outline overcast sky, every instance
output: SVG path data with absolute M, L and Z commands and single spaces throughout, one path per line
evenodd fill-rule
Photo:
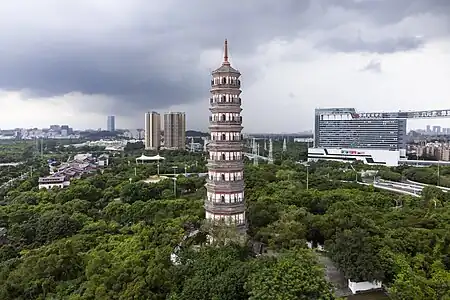
M 115 115 L 118 128 L 143 128 L 145 111 L 186 111 L 188 128 L 207 130 L 210 71 L 221 65 L 223 40 L 228 38 L 232 65 L 242 72 L 244 132 L 294 132 L 312 129 L 314 109 L 318 107 L 354 107 L 361 111 L 376 111 L 450 108 L 450 0 L 236 0 L 216 1 L 194 0 L 16 0 L 0 2 L 0 128 L 23 127 L 46 127 L 50 124 L 68 124 L 76 128 L 106 128 L 106 115 Z M 437 123 L 450 124 L 450 119 L 410 123 L 416 127 Z

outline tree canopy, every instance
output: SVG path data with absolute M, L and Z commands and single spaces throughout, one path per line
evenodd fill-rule
M 275 164 L 246 165 L 245 171 L 248 229 L 248 239 L 266 246 L 267 252 L 256 256 L 247 245 L 228 243 L 206 244 L 204 228 L 204 177 L 183 175 L 185 165 L 191 173 L 205 172 L 205 155 L 185 152 L 165 153 L 166 161 L 160 165 L 162 172 L 173 173 L 173 166 L 177 166 L 179 175 L 176 184 L 170 179 L 146 183 L 146 179 L 156 174 L 156 164 L 135 165 L 134 159 L 142 150 L 130 149 L 123 154 L 111 158 L 111 165 L 93 175 L 72 181 L 69 187 L 63 189 L 37 190 L 37 177 L 48 172 L 45 161 L 36 158 L 30 162 L 36 167 L 33 176 L 18 180 L 1 191 L 0 226 L 6 228 L 6 239 L 0 239 L 0 299 L 216 299 L 268 299 L 336 299 L 332 285 L 327 282 L 322 264 L 318 260 L 319 255 L 328 255 L 348 278 L 356 281 L 381 280 L 386 286 L 392 299 L 448 299 L 450 295 L 450 207 L 448 194 L 428 186 L 420 199 L 396 194 L 353 182 L 356 173 L 345 164 L 320 162 L 307 167 L 284 158 Z M 307 248 L 306 241 L 325 246 L 326 253 L 320 254 Z M 383 171 L 408 176 L 407 170 L 379 168 Z M 174 264 L 170 258 L 176 251 L 180 264 Z M 53 155 L 61 159 L 72 148 Z M 186 238 L 194 230 L 199 230 L 200 234 Z M 355 165 L 357 171 L 365 166 Z

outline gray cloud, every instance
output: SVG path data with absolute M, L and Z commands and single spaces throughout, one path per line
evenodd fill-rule
M 365 41 L 360 37 L 359 37 L 352 40 L 351 39 L 331 38 L 320 42 L 317 46 L 320 48 L 334 51 L 345 52 L 362 52 L 377 53 L 381 54 L 416 50 L 424 46 L 425 42 L 424 38 L 414 37 L 403 37 L 383 39 L 378 41 Z
M 84 0 L 74 1 L 39 0 L 34 8 L 26 0 L 2 1 L 0 7 L 0 90 L 25 90 L 36 96 L 55 96 L 75 91 L 86 94 L 103 94 L 118 100 L 113 103 L 119 109 L 126 107 L 129 114 L 136 110 L 165 108 L 171 105 L 188 103 L 203 98 L 208 88 L 208 70 L 199 69 L 200 54 L 203 50 L 219 48 L 225 36 L 229 39 L 232 55 L 250 55 L 258 45 L 277 37 L 288 40 L 296 37 L 297 33 L 333 26 L 325 17 L 328 11 L 336 7 L 355 12 L 372 22 L 385 23 L 396 22 L 407 16 L 422 12 L 441 13 L 449 8 L 447 0 L 388 1 L 384 0 L 323 0 L 305 1 L 287 0 L 277 4 L 268 0 L 227 1 L 179 0 L 152 1 L 138 0 L 121 1 L 107 0 L 88 1 Z M 356 51 L 385 53 L 415 49 L 423 45 L 424 41 L 411 37 L 400 36 L 396 39 L 368 42 L 361 39 L 347 40 L 332 37 L 320 42 L 318 47 L 338 51 L 352 52 Z
M 361 69 L 360 71 L 365 72 L 369 71 L 367 72 L 381 73 L 381 61 L 377 59 L 371 59 L 368 64 Z
M 388 0 L 330 0 L 333 4 L 344 8 L 354 10 L 368 17 L 373 22 L 380 25 L 391 24 L 401 21 L 405 17 L 428 13 L 437 14 L 441 14 L 447 17 L 450 10 L 450 1 L 446 0 L 394 0 L 396 1 Z

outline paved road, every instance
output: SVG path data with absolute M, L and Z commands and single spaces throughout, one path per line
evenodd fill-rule
M 416 197 L 420 197 L 422 190 L 424 186 L 422 186 L 410 183 L 395 182 L 391 181 L 383 180 L 379 179 L 381 180 L 378 180 L 373 183 L 374 187 L 401 193 L 409 195 Z

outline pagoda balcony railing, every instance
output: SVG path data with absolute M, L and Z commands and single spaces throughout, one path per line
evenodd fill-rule
M 238 142 L 234 141 L 235 142 L 230 142 L 222 141 L 219 143 L 215 143 L 215 141 L 213 142 L 209 142 L 207 146 L 207 150 L 210 151 L 243 151 L 244 147 L 244 143 L 242 141 Z
M 210 117 L 210 125 L 238 125 L 238 126 L 242 124 L 242 121 L 238 120 L 232 121 L 219 121 L 217 120 L 213 121 Z
M 241 105 L 242 100 L 240 99 L 242 98 L 233 99 L 233 101 L 226 101 L 226 100 L 222 98 L 215 101 L 214 100 L 213 98 L 210 98 L 210 103 L 212 106 L 219 105 L 217 106 L 224 105 Z
M 245 206 L 245 202 L 228 203 L 220 202 L 214 202 L 207 200 L 204 205 L 205 209 L 205 210 L 213 212 L 235 213 L 237 213 L 244 212 L 246 208 Z
M 227 124 L 240 124 L 242 121 L 242 116 L 235 117 L 230 120 L 231 119 L 218 118 L 214 118 L 211 116 L 210 115 L 209 120 L 212 123 Z
M 243 160 L 218 160 L 208 159 L 207 167 L 209 168 L 220 169 L 234 169 L 239 170 L 244 168 L 244 164 Z
M 209 144 L 214 144 L 218 146 L 221 145 L 239 145 L 243 143 L 245 141 L 242 139 L 233 140 L 221 139 L 218 139 L 214 140 L 209 140 Z
M 214 188 L 214 190 L 223 191 L 239 191 L 244 190 L 245 184 L 244 185 L 244 180 L 228 181 L 224 180 L 212 180 L 208 178 L 206 181 L 206 187 L 209 188 Z
M 239 80 L 238 82 L 232 83 L 226 83 L 214 84 L 212 81 L 211 86 L 212 89 L 229 88 L 235 88 L 240 89 L 241 85 Z

